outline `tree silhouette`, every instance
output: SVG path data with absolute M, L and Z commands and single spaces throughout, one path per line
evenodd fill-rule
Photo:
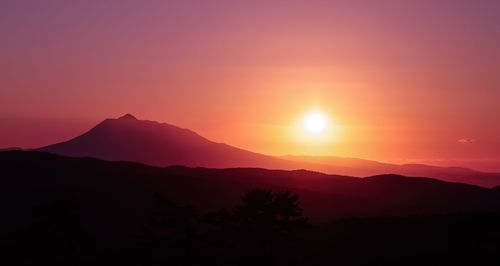
M 310 227 L 298 203 L 299 196 L 288 191 L 278 192 L 273 192 L 269 190 L 255 189 L 247 193 L 241 197 L 241 203 L 237 205 L 231 210 L 222 210 L 208 213 L 201 218 L 197 216 L 195 209 L 167 200 L 160 195 L 156 195 L 156 202 L 152 213 L 149 218 L 143 234 L 138 238 L 144 252 L 141 263 L 145 265 L 173 264 L 178 265 L 254 265 L 258 263 L 262 265 L 293 265 L 292 261 L 297 261 L 297 254 L 304 254 L 303 242 L 300 238 L 301 232 Z
M 187 263 L 192 259 L 191 255 L 195 253 L 194 249 L 198 236 L 196 228 L 197 218 L 197 212 L 193 207 L 178 204 L 165 198 L 159 194 L 155 194 L 155 203 L 153 211 L 149 218 L 143 234 L 138 237 L 140 245 L 145 248 L 146 256 L 149 263 L 153 264 L 167 262 L 172 263 L 174 262 L 180 265 Z
M 204 221 L 214 227 L 212 238 L 215 242 L 214 244 L 224 245 L 232 254 L 236 254 L 238 264 L 245 264 L 286 265 L 287 258 L 294 258 L 294 254 L 289 252 L 298 248 L 304 242 L 299 240 L 301 233 L 310 227 L 308 221 L 298 203 L 299 196 L 289 191 L 273 192 L 269 190 L 256 189 L 246 193 L 241 199 L 242 202 L 231 211 L 225 210 L 209 213 L 204 217 Z
M 258 237 L 269 238 L 274 238 L 292 235 L 308 227 L 307 218 L 303 216 L 303 212 L 298 203 L 299 196 L 289 191 L 278 192 L 274 193 L 269 190 L 256 189 L 245 194 L 242 198 L 242 204 L 236 206 L 234 213 L 234 218 L 240 225 L 246 229 L 245 231 Z

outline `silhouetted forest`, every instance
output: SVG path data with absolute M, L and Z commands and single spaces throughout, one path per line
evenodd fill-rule
M 83 223 L 84 219 L 76 203 L 70 199 L 61 199 L 41 204 L 32 210 L 32 219 L 14 231 L 5 240 L 3 250 L 8 251 L 6 258 L 18 265 L 320 265 L 442 265 L 455 264 L 484 265 L 500 259 L 500 227 L 500 213 L 495 213 L 342 219 L 329 223 L 314 226 L 309 224 L 298 203 L 299 195 L 287 191 L 273 192 L 269 190 L 255 189 L 243 195 L 240 203 L 233 208 L 200 214 L 194 207 L 173 202 L 158 194 L 151 197 L 153 208 L 140 233 L 129 236 L 134 245 L 124 247 L 118 243 L 114 246 L 99 249 L 90 231 Z
M 132 163 L 108 162 L 85 158 L 68 158 L 48 154 L 15 151 L 0 153 L 0 166 L 2 170 L 1 205 L 3 215 L 0 228 L 2 249 L 5 253 L 4 258 L 11 265 L 423 265 L 448 265 L 452 264 L 487 265 L 500 260 L 500 217 L 498 196 L 499 188 L 487 189 L 466 185 L 388 175 L 359 180 L 354 178 L 330 176 L 304 171 L 273 171 L 261 169 L 194 169 L 181 167 L 157 168 Z M 357 194 L 367 196 L 353 198 Z

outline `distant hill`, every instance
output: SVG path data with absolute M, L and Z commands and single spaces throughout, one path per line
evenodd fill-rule
M 456 183 L 449 183 L 427 178 L 415 178 L 393 175 L 383 175 L 363 178 L 329 175 L 301 170 L 293 171 L 254 169 L 216 169 L 177 167 L 160 168 L 127 162 L 111 162 L 88 158 L 72 158 L 38 152 L 9 151 L 0 153 L 0 168 L 2 172 L 2 186 L 0 186 L 2 220 L 0 228 L 11 228 L 28 220 L 25 215 L 38 205 L 59 198 L 70 198 L 77 202 L 83 215 L 101 238 L 115 239 L 125 237 L 123 231 L 129 235 L 139 231 L 151 210 L 155 193 L 159 193 L 174 201 L 196 206 L 201 211 L 214 210 L 234 206 L 244 192 L 256 188 L 266 188 L 276 190 L 291 190 L 301 195 L 300 202 L 306 214 L 315 223 L 350 217 L 364 217 L 422 215 L 457 213 L 469 213 L 500 210 L 500 192 L 496 190 Z
M 289 156 L 280 157 L 291 161 L 297 161 L 310 163 L 322 167 L 321 171 L 329 173 L 334 172 L 337 174 L 363 177 L 375 175 L 383 173 L 389 173 L 409 176 L 430 177 L 450 182 L 457 182 L 471 184 L 486 187 L 494 187 L 500 185 L 500 173 L 487 173 L 461 167 L 444 167 L 419 164 L 405 164 L 401 165 L 385 163 L 369 160 L 354 158 L 347 158 L 331 156 Z
M 500 173 L 485 173 L 464 168 L 452 167 L 442 167 L 423 165 L 397 165 L 352 158 L 327 157 L 289 156 L 279 158 L 257 153 L 238 148 L 222 143 L 216 143 L 205 138 L 190 130 L 177 127 L 169 124 L 137 119 L 133 115 L 128 114 L 116 119 L 107 119 L 82 135 L 67 141 L 40 148 L 37 150 L 73 157 L 90 157 L 114 161 L 131 161 L 156 166 L 163 166 L 182 165 L 192 167 L 225 168 L 244 167 L 252 167 L 289 170 L 298 169 L 305 169 L 327 173 L 362 177 L 380 174 L 395 174 L 413 176 L 431 177 L 446 181 L 465 183 L 487 187 L 492 187 L 500 185 Z
M 11 151 L 22 150 L 22 148 L 14 147 L 10 147 L 6 148 L 0 148 L 0 152 L 7 151 Z

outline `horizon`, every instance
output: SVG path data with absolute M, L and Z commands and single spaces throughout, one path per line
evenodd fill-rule
M 0 51 L 3 61 L 0 67 L 0 147 L 35 148 L 67 140 L 85 132 L 104 119 L 130 113 L 141 119 L 163 122 L 192 130 L 208 139 L 252 151 L 275 156 L 290 155 L 336 156 L 396 163 L 419 163 L 444 166 L 460 166 L 485 171 L 500 171 L 500 113 L 496 102 L 500 99 L 500 82 L 497 63 L 500 59 L 500 2 L 483 0 L 479 1 L 360 2 L 340 1 L 333 3 L 318 1 L 258 1 L 250 3 L 187 1 L 144 3 L 135 1 L 70 3 L 63 1 L 44 3 L 37 1 L 1 1 L 0 6 L 0 26 L 5 40 Z M 320 113 L 313 126 L 303 127 L 303 121 Z
M 440 161 L 436 160 L 427 161 L 425 160 L 411 160 L 389 161 L 385 161 L 366 158 L 348 157 L 332 155 L 304 154 L 285 154 L 277 155 L 267 154 L 252 150 L 244 149 L 246 151 L 252 152 L 260 154 L 293 161 L 298 162 L 307 162 L 307 160 L 301 160 L 301 158 L 321 159 L 323 158 L 344 159 L 365 160 L 373 162 L 390 164 L 403 166 L 406 165 L 423 165 L 443 167 L 462 167 L 468 169 L 485 172 L 491 172 L 500 171 L 496 168 L 498 161 L 494 160 L 490 162 L 490 165 L 484 163 L 483 159 L 480 162 L 482 164 L 476 164 L 479 162 L 470 161 L 457 161 L 455 162 L 447 160 Z M 11 149 L 16 149 L 18 148 L 26 150 L 30 150 L 42 148 L 49 145 L 64 143 L 80 137 L 91 131 L 99 124 L 108 120 L 132 119 L 141 122 L 143 121 L 156 123 L 162 125 L 174 126 L 176 128 L 183 130 L 188 130 L 204 138 L 204 136 L 188 128 L 184 128 L 165 122 L 152 120 L 143 118 L 139 118 L 129 112 L 118 117 L 112 117 L 106 118 L 80 133 L 74 136 L 69 137 L 66 139 L 40 146 L 31 148 L 15 147 L 0 147 L 0 149 L 4 148 Z M 206 139 L 210 142 L 226 144 L 236 148 L 242 148 L 240 147 L 232 146 L 230 143 L 218 142 L 211 139 Z M 335 174 L 335 172 L 329 172 L 325 170 L 319 171 L 328 174 Z M 319 164 L 332 165 L 331 163 L 318 161 Z M 304 169 L 311 171 L 318 171 L 314 169 Z M 476 165 L 482 165 L 482 168 L 477 168 Z

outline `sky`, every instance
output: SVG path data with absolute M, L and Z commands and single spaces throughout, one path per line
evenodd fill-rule
M 191 129 L 212 140 L 271 155 L 299 154 L 347 156 L 394 162 L 433 162 L 437 164 L 461 163 L 485 170 L 500 170 L 500 1 L 351 1 L 152 1 L 50 1 L 2 0 L 0 4 L 0 147 L 37 147 L 65 140 L 84 132 L 105 118 L 131 113 L 139 118 L 164 122 Z M 302 117 L 313 111 L 320 112 L 328 118 L 327 130 L 319 137 L 300 134 Z

